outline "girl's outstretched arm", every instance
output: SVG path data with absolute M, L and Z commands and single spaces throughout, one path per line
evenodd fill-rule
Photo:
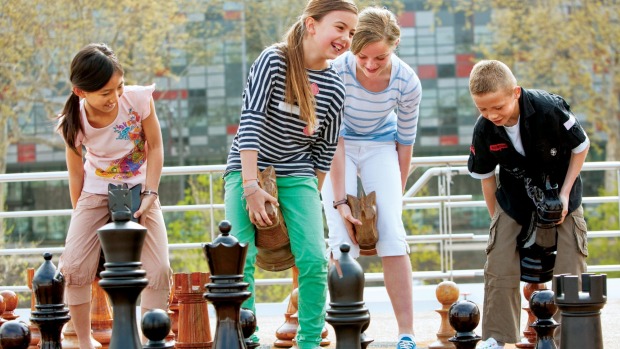
M 163 165 L 164 152 L 163 151 L 163 144 L 160 125 L 156 113 L 153 99 L 151 97 L 150 104 L 150 115 L 142 120 L 142 126 L 146 140 L 147 154 L 147 165 L 145 185 L 145 190 L 156 192 L 158 191 Z M 140 217 L 149 210 L 151 206 L 157 199 L 157 195 L 145 195 L 142 199 L 140 209 L 133 215 L 137 218 L 140 218 L 140 223 L 144 224 L 145 218 Z

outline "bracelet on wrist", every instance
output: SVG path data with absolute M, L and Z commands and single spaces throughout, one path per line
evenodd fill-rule
M 247 185 L 243 185 L 242 187 L 243 189 L 252 188 L 257 188 L 259 187 L 258 182 L 255 182 Z
M 249 179 L 243 179 L 242 184 L 243 186 L 247 185 L 245 184 L 249 182 L 254 182 L 258 183 L 258 179 L 256 178 L 251 178 Z
M 348 204 L 348 202 L 346 198 L 341 200 L 335 201 L 333 201 L 333 208 L 336 209 L 337 209 L 337 207 L 344 204 Z
M 158 197 L 158 192 L 151 190 L 146 190 L 141 194 L 146 195 L 153 195 L 157 197 Z

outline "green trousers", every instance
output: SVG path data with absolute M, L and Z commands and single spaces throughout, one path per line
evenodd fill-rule
M 299 271 L 299 301 L 298 306 L 299 326 L 296 339 L 298 347 L 302 349 L 314 349 L 319 345 L 324 324 L 327 287 L 327 260 L 325 250 L 322 205 L 319 194 L 317 178 L 309 177 L 277 177 L 279 203 L 289 234 L 292 253 L 295 259 L 295 264 Z M 243 303 L 243 307 L 251 309 L 255 312 L 254 286 L 254 276 L 257 251 L 255 244 L 255 229 L 249 218 L 245 200 L 241 197 L 243 192 L 241 172 L 231 172 L 225 176 L 225 201 L 226 219 L 230 221 L 232 228 L 231 232 L 241 242 L 249 244 L 244 270 L 244 281 L 248 282 L 252 296 Z

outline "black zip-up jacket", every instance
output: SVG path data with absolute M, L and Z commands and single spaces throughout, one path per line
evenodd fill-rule
M 492 122 L 480 116 L 475 124 L 468 163 L 469 172 L 481 175 L 494 171 L 496 165 L 500 165 L 498 188 L 496 192 L 496 197 L 502 209 L 521 225 L 528 224 L 535 207 L 532 200 L 527 194 L 523 177 L 531 178 L 534 185 L 544 189 L 545 177 L 549 176 L 552 184 L 556 184 L 561 188 L 568 169 L 572 150 L 588 140 L 587 135 L 571 111 L 570 107 L 562 97 L 542 90 L 529 90 L 523 89 L 519 100 L 520 116 L 519 125 L 525 156 L 517 152 L 510 140 L 504 126 L 495 126 Z M 582 195 L 581 177 L 578 176 L 570 192 L 568 209 L 569 214 L 581 205 Z

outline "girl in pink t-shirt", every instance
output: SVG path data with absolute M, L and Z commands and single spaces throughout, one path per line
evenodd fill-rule
M 141 261 L 150 283 L 141 295 L 142 312 L 155 308 L 166 309 L 170 288 L 170 269 L 166 228 L 157 194 L 163 163 L 162 136 L 152 97 L 154 86 L 124 86 L 124 72 L 113 51 L 104 44 L 89 44 L 78 52 L 71 64 L 70 78 L 73 89 L 59 118 L 58 130 L 65 140 L 70 194 L 73 211 L 63 253 L 60 258 L 59 267 L 66 280 L 66 299 L 81 349 L 93 348 L 90 336 L 90 318 L 91 284 L 95 279 L 101 251 L 100 243 L 96 232 L 109 221 L 108 200 L 108 184 L 142 185 L 141 205 L 134 215 L 148 230 L 141 256 Z

